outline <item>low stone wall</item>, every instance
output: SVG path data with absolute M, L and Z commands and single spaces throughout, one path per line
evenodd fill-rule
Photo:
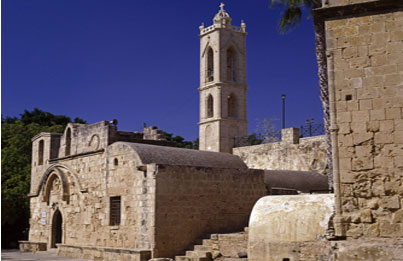
M 23 241 L 19 241 L 19 247 L 20 251 L 29 252 L 46 251 L 47 249 L 47 243 L 45 242 L 24 241 Z
M 325 136 L 320 136 L 296 139 L 293 134 L 294 140 L 285 140 L 289 135 L 284 137 L 283 133 L 283 140 L 279 142 L 243 147 L 233 148 L 233 154 L 239 156 L 249 168 L 259 169 L 282 170 L 312 171 L 324 174 L 327 174 L 327 160 L 325 146 Z M 290 129 L 284 129 L 283 132 Z M 296 131 L 296 128 L 291 130 Z
M 73 258 L 81 258 L 95 260 L 103 260 L 126 261 L 148 261 L 151 257 L 151 251 L 147 250 L 143 250 L 120 248 L 101 247 L 89 246 L 79 246 L 63 244 L 58 244 L 58 255 Z
M 223 257 L 238 257 L 238 253 L 242 252 L 247 253 L 248 233 L 247 231 L 245 232 L 234 233 L 224 234 L 212 234 L 210 238 L 212 246 L 213 251 L 212 253 L 212 257 L 215 258 L 222 256 Z
M 287 257 L 289 261 L 310 260 L 326 260 L 349 261 L 360 261 L 364 260 L 369 261 L 375 261 L 379 260 L 386 261 L 396 261 L 403 260 L 403 239 L 380 239 L 360 238 L 362 239 L 354 240 L 330 241 L 323 239 L 315 241 L 295 242 L 272 242 L 268 243 L 260 242 L 260 248 L 262 253 L 270 253 L 270 257 L 254 258 L 248 258 L 249 261 L 255 260 L 264 261 L 271 261 L 286 260 Z

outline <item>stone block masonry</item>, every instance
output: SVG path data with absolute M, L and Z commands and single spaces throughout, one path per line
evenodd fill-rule
M 259 170 L 237 169 L 218 169 L 199 167 L 185 168 L 178 166 L 159 165 L 156 180 L 156 227 L 165 228 L 156 230 L 156 255 L 160 257 L 168 257 L 181 254 L 182 250 L 190 248 L 189 242 L 193 242 L 202 235 L 220 232 L 221 233 L 242 231 L 248 223 L 250 213 L 255 202 L 267 193 L 263 180 L 263 172 Z
M 282 133 L 283 140 L 279 142 L 243 147 L 233 148 L 233 154 L 238 156 L 246 163 L 249 168 L 259 169 L 282 170 L 287 170 L 310 171 L 327 174 L 327 160 L 325 148 L 325 136 L 318 136 L 306 138 L 299 138 L 298 129 L 292 128 L 288 129 L 283 129 Z
M 331 18 L 325 21 L 329 76 L 329 86 L 334 86 L 334 107 L 335 123 L 338 129 L 334 146 L 338 147 L 338 154 L 334 159 L 339 168 L 339 180 L 334 182 L 339 185 L 340 193 L 337 201 L 340 207 L 335 220 L 342 225 L 336 227 L 337 234 L 353 238 L 365 237 L 370 238 L 378 237 L 397 238 L 403 237 L 403 222 L 402 218 L 403 190 L 402 176 L 403 170 L 403 30 L 403 3 L 399 1 L 386 1 L 330 0 L 325 7 L 324 14 Z M 339 10 L 332 13 L 332 8 Z M 359 16 L 354 15 L 358 12 Z

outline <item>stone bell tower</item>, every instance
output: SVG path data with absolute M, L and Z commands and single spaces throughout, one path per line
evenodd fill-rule
M 220 152 L 232 153 L 232 149 L 240 138 L 247 136 L 248 132 L 247 127 L 247 91 L 248 87 L 246 84 L 246 24 L 242 21 L 240 27 L 231 25 L 232 19 L 224 9 L 224 4 L 221 3 L 219 12 L 215 16 L 213 20 L 213 25 L 205 28 L 203 24 L 199 27 L 200 31 L 200 88 L 198 89 L 200 94 L 200 112 L 199 133 L 200 141 L 199 149 Z

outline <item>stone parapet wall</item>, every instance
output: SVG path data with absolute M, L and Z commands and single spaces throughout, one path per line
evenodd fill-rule
M 287 142 L 278 142 L 251 146 L 243 147 L 233 148 L 233 154 L 238 156 L 246 163 L 249 168 L 259 169 L 282 170 L 312 171 L 324 174 L 327 174 L 327 160 L 325 148 L 325 136 L 315 136 L 317 137 L 300 138 L 298 143 L 291 142 L 287 140 Z M 294 137 L 292 134 L 290 137 Z
M 216 257 L 238 257 L 238 254 L 242 252 L 247 253 L 248 236 L 248 232 L 238 232 L 240 233 L 217 234 L 212 234 L 210 238 L 212 249 L 212 254 L 213 258 Z
M 340 219 L 341 226 L 337 234 L 357 238 L 362 236 L 371 237 L 403 237 L 403 204 L 403 185 L 402 181 L 403 163 L 403 28 L 403 10 L 385 6 L 379 13 L 366 13 L 364 8 L 359 17 L 337 16 L 343 13 L 334 14 L 334 19 L 326 21 L 326 40 L 329 70 L 329 85 L 334 86 L 335 96 L 335 121 L 338 131 L 336 136 L 338 153 L 335 157 L 335 164 L 338 164 L 339 174 L 340 190 Z

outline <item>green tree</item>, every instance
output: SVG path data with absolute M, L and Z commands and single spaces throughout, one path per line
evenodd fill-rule
M 162 132 L 166 140 L 168 141 L 175 142 L 177 147 L 181 148 L 194 149 L 198 150 L 199 144 L 199 140 L 198 138 L 192 142 L 193 141 L 185 141 L 185 139 L 183 137 L 179 136 L 173 136 L 173 133 Z
M 2 118 L 1 135 L 1 144 L 2 148 L 1 159 L 2 168 L 1 175 L 2 189 L 1 191 L 2 203 L 1 207 L 2 211 L 2 235 L 7 236 L 13 235 L 13 240 L 24 239 L 24 232 L 29 226 L 29 201 L 27 196 L 30 186 L 31 158 L 31 139 L 40 132 L 63 132 L 68 122 L 72 122 L 70 118 L 66 116 L 56 116 L 50 113 L 42 111 L 37 108 L 32 111 L 25 111 L 19 118 L 15 117 L 8 117 Z M 73 122 L 85 123 L 83 119 L 77 118 Z
M 328 178 L 329 188 L 333 188 L 333 178 L 332 151 L 332 147 L 330 133 L 330 120 L 329 99 L 328 82 L 326 49 L 325 32 L 324 21 L 319 17 L 314 17 L 313 21 L 315 34 L 315 41 L 316 47 L 315 51 L 317 59 L 320 95 L 320 98 L 322 103 L 324 115 L 324 122 L 326 134 L 326 148 L 328 168 Z M 321 8 L 321 0 L 270 0 L 271 6 L 274 7 L 278 5 L 283 6 L 283 13 L 279 23 L 279 28 L 281 33 L 287 33 L 291 31 L 300 23 L 303 12 L 303 10 L 309 11 L 309 17 L 312 17 L 312 11 L 317 8 Z

